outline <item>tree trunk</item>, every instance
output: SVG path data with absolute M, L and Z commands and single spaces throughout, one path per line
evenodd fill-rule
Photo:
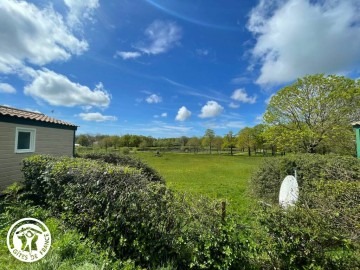
M 272 144 L 271 149 L 272 156 L 275 156 L 276 152 L 275 151 L 275 146 L 273 145 Z
M 251 147 L 248 147 L 248 155 L 251 156 Z

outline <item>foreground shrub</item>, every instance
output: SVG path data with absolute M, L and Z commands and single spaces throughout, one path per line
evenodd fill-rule
M 142 172 L 146 177 L 149 181 L 156 181 L 165 183 L 164 182 L 164 181 L 160 174 L 151 167 L 145 163 L 138 159 L 127 154 L 130 154 L 128 153 L 124 153 L 124 155 L 111 154 L 99 153 L 87 153 L 89 154 L 84 154 L 78 155 L 78 157 L 95 160 L 105 161 L 104 162 L 116 165 L 134 167 L 141 170 Z
M 21 191 L 23 187 L 14 184 L 3 191 L 0 200 L 0 269 L 34 270 L 43 269 L 60 269 L 64 270 L 97 269 L 109 270 L 113 269 L 113 262 L 107 259 L 105 252 L 101 253 L 94 243 L 88 239 L 86 239 L 78 232 L 65 226 L 61 220 L 51 217 L 51 212 L 40 207 L 29 204 L 30 202 L 25 200 L 25 196 Z M 29 264 L 19 261 L 12 256 L 8 250 L 6 243 L 6 239 L 7 233 L 13 223 L 24 217 L 31 217 L 39 219 L 45 222 L 52 235 L 52 244 L 49 253 L 42 259 L 37 262 Z M 117 265 L 121 262 L 116 262 Z
M 331 184 L 322 184 L 317 187 L 316 193 L 310 194 L 305 198 L 301 199 L 297 207 L 284 211 L 281 207 L 264 205 L 263 209 L 258 213 L 260 222 L 265 229 L 269 238 L 263 249 L 269 256 L 269 261 L 272 269 L 360 269 L 360 232 L 359 228 L 360 220 L 360 201 L 359 197 L 360 187 L 360 183 L 343 182 L 339 182 Z M 312 206 L 309 206 L 309 200 Z
M 110 248 L 116 258 L 124 260 L 130 259 L 145 267 L 151 267 L 171 262 L 180 269 L 228 269 L 233 265 L 241 261 L 240 245 L 237 241 L 235 226 L 231 219 L 221 217 L 221 208 L 219 203 L 203 199 L 192 199 L 182 195 L 175 194 L 167 188 L 162 181 L 155 181 L 155 172 L 152 178 L 148 179 L 148 173 L 144 173 L 143 165 L 138 165 L 133 167 L 114 165 L 108 163 L 85 159 L 62 158 L 56 159 L 45 157 L 33 156 L 24 161 L 25 188 L 32 199 L 38 190 L 43 190 L 37 202 L 41 202 L 64 220 L 98 243 L 105 249 Z M 122 157 L 104 157 L 104 161 L 120 164 L 119 160 L 129 161 Z
M 272 159 L 268 159 L 253 176 L 252 183 L 259 199 L 265 200 L 274 204 L 263 204 L 262 210 L 257 213 L 261 225 L 265 230 L 266 236 L 262 238 L 263 244 L 263 252 L 268 254 L 270 269 L 360 269 L 360 232 L 359 228 L 360 220 L 360 161 L 351 157 L 324 156 L 310 155 L 299 155 Z M 294 167 L 298 172 L 298 179 L 300 187 L 300 199 L 296 206 L 286 211 L 278 206 L 278 194 L 281 182 L 287 174 L 293 174 Z
M 297 178 L 300 188 L 300 193 L 305 192 L 305 190 L 313 190 L 315 185 L 319 180 L 332 181 L 342 180 L 343 181 L 360 181 L 360 160 L 349 156 L 325 155 L 302 154 L 300 155 L 291 155 L 275 158 L 267 158 L 253 175 L 251 179 L 253 191 L 256 197 L 271 203 L 277 203 L 279 191 L 281 184 L 286 175 L 294 175 L 294 170 L 297 170 Z

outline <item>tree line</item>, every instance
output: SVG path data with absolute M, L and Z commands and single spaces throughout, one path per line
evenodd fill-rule
M 208 151 L 210 153 L 226 150 L 232 155 L 235 150 L 246 152 L 250 156 L 258 153 L 265 154 L 269 152 L 273 155 L 288 152 L 355 154 L 355 137 L 351 123 L 360 120 L 360 80 L 353 80 L 342 76 L 317 74 L 309 75 L 299 79 L 291 85 L 285 87 L 277 92 L 271 99 L 266 110 L 263 123 L 252 127 L 246 127 L 234 134 L 232 130 L 223 136 L 219 136 L 211 129 L 207 129 L 202 137 L 191 137 L 183 136 L 179 138 L 155 138 L 148 136 L 126 134 L 122 136 L 92 135 L 85 134 L 77 136 L 77 143 L 87 147 L 96 145 L 107 150 L 110 146 L 115 149 L 122 147 L 135 147 L 141 150 L 157 149 L 174 150 L 190 152 Z
M 107 149 L 111 148 L 116 150 L 124 147 L 135 148 L 142 150 L 166 150 L 181 151 L 197 153 L 201 151 L 208 151 L 210 154 L 215 152 L 219 153 L 224 150 L 228 150 L 230 154 L 234 154 L 234 149 L 238 149 L 242 151 L 248 151 L 249 155 L 256 152 L 265 151 L 265 145 L 256 133 L 252 132 L 250 135 L 254 137 L 243 140 L 243 130 L 236 134 L 231 131 L 224 136 L 219 136 L 211 129 L 207 129 L 203 137 L 190 137 L 184 136 L 177 138 L 154 138 L 150 136 L 134 135 L 128 134 L 121 136 L 113 135 L 113 136 L 97 134 L 98 135 L 83 134 L 76 136 L 76 143 L 85 147 L 96 147 L 107 150 Z M 245 131 L 248 130 L 256 131 L 263 130 L 264 125 L 261 124 L 252 128 L 246 128 Z M 255 140 L 250 142 L 249 140 Z

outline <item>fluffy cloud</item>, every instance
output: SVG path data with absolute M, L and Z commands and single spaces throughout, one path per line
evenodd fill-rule
M 150 104 L 154 103 L 158 103 L 162 102 L 162 97 L 155 94 L 153 94 L 151 95 L 146 98 L 146 102 Z
M 97 112 L 95 113 L 80 113 L 79 115 L 83 120 L 88 121 L 102 122 L 107 121 L 116 121 L 117 119 L 117 117 L 113 116 L 107 116 L 100 114 L 102 113 Z
M 92 20 L 93 15 L 95 11 L 99 6 L 99 1 L 97 0 L 88 0 L 84 1 L 74 0 L 64 0 L 64 2 L 68 8 L 69 12 L 67 16 L 67 21 L 70 26 L 74 27 L 78 27 L 82 25 L 82 20 L 85 19 Z
M 167 117 L 167 113 L 165 113 L 167 112 L 163 113 L 162 112 L 161 117 Z
M 201 114 L 198 116 L 201 118 L 208 118 L 215 117 L 219 115 L 223 112 L 224 108 L 215 101 L 208 101 L 206 105 L 203 106 L 201 110 Z
M 93 91 L 87 87 L 71 81 L 66 77 L 62 75 L 46 69 L 43 70 L 37 71 L 37 75 L 31 84 L 27 85 L 24 89 L 24 93 L 31 96 L 36 99 L 43 100 L 52 105 L 57 106 L 65 106 L 69 107 L 78 106 L 87 106 L 108 107 L 110 100 L 110 96 L 106 91 L 100 82 Z
M 180 121 L 184 121 L 189 118 L 190 118 L 191 114 L 191 110 L 190 112 L 185 106 L 182 106 L 178 111 L 177 115 L 175 119 L 175 120 Z
M 251 11 L 247 28 L 256 36 L 256 44 L 252 51 L 253 58 L 261 65 L 261 72 L 257 80 L 257 84 L 277 84 L 287 82 L 307 74 L 318 73 L 339 73 L 348 71 L 360 64 L 360 52 L 359 48 L 360 40 L 360 6 L 357 0 L 342 1 L 338 0 L 311 1 L 307 0 L 271 1 L 261 0 L 258 6 Z
M 231 97 L 232 99 L 240 102 L 254 104 L 256 101 L 257 96 L 249 97 L 245 90 L 241 88 L 234 91 Z
M 154 55 L 166 52 L 173 47 L 178 43 L 182 36 L 182 32 L 181 28 L 172 22 L 168 22 L 164 21 L 156 20 L 145 30 L 145 34 L 149 41 L 145 44 L 141 44 L 136 48 L 145 53 L 150 54 L 154 54 Z
M 10 84 L 4 83 L 0 83 L 0 93 L 7 93 L 12 94 L 16 93 L 16 89 L 12 86 Z
M 54 61 L 64 61 L 69 59 L 73 54 L 78 55 L 84 52 L 88 48 L 88 44 L 85 40 L 81 40 L 74 36 L 72 32 L 64 22 L 62 16 L 55 12 L 51 7 L 40 9 L 33 4 L 22 1 L 1 0 L 0 3 L 0 31 L 1 35 L 0 50 L 0 73 L 13 73 L 23 69 L 27 63 L 41 66 Z
M 135 59 L 141 56 L 142 54 L 139 52 L 120 51 L 117 51 L 115 54 L 114 58 L 120 57 L 125 60 L 131 59 Z

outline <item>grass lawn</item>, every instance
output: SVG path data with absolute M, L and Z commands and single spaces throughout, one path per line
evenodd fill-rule
M 161 157 L 154 156 L 154 153 L 144 152 L 133 154 L 141 159 L 157 170 L 165 179 L 168 186 L 173 189 L 178 191 L 204 195 L 219 199 L 227 199 L 230 203 L 228 210 L 243 214 L 247 214 L 251 206 L 255 203 L 252 199 L 249 193 L 249 181 L 252 173 L 258 166 L 262 160 L 262 157 L 233 156 L 213 154 L 212 155 L 206 154 L 174 153 L 163 153 Z

